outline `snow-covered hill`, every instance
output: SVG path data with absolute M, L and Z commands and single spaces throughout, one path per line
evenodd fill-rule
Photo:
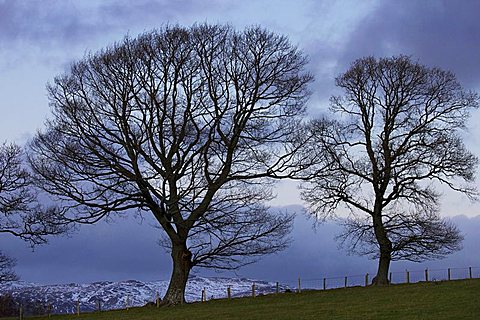
M 88 284 L 80 284 L 42 285 L 18 281 L 0 285 L 0 294 L 10 293 L 16 301 L 26 305 L 52 305 L 52 313 L 72 313 L 76 312 L 77 301 L 79 301 L 81 311 L 92 311 L 97 309 L 99 300 L 102 310 L 119 309 L 129 306 L 142 306 L 149 302 L 155 301 L 157 294 L 161 297 L 165 294 L 169 281 L 160 281 L 144 282 L 133 280 L 114 282 L 105 281 Z M 205 288 L 208 299 L 225 298 L 227 294 L 227 288 L 231 286 L 231 293 L 233 297 L 251 295 L 252 286 L 255 282 L 257 294 L 271 293 L 275 291 L 275 283 L 241 278 L 224 278 L 216 277 L 212 278 L 198 277 L 194 276 L 189 279 L 186 290 L 186 301 L 191 302 L 201 300 L 201 292 Z

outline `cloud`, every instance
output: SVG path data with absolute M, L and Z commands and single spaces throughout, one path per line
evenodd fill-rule
M 52 238 L 50 244 L 38 248 L 33 252 L 22 241 L 6 236 L 2 236 L 2 251 L 18 260 L 17 271 L 23 280 L 42 283 L 50 283 L 89 282 L 105 280 L 151 280 L 168 279 L 171 271 L 171 261 L 169 255 L 158 244 L 159 230 L 152 227 L 153 221 L 147 215 L 141 225 L 137 219 L 120 219 L 113 223 L 101 222 L 95 225 L 83 226 L 78 233 L 69 238 Z M 338 248 L 338 244 L 334 241 L 334 236 L 339 233 L 340 227 L 331 221 L 313 228 L 313 220 L 306 217 L 301 206 L 289 206 L 281 208 L 297 213 L 295 224 L 292 236 L 293 241 L 288 249 L 278 254 L 265 257 L 255 264 L 243 268 L 235 272 L 219 273 L 202 269 L 194 269 L 194 274 L 213 276 L 236 276 L 294 283 L 298 276 L 306 280 L 327 277 L 342 277 L 346 275 L 355 275 L 374 274 L 376 270 L 376 262 L 365 257 L 350 256 L 344 251 Z M 465 235 L 464 249 L 442 260 L 426 262 L 419 264 L 404 262 L 392 262 L 391 271 L 402 272 L 402 270 L 444 269 L 451 267 L 480 267 L 480 262 L 475 254 L 480 238 L 480 216 L 469 218 L 464 215 L 451 218 Z
M 42 283 L 90 282 L 98 280 L 124 280 L 128 279 L 149 280 L 167 279 L 170 274 L 170 259 L 163 248 L 158 245 L 159 230 L 151 226 L 149 222 L 131 218 L 126 219 L 118 219 L 114 222 L 103 221 L 93 225 L 82 225 L 78 232 L 69 237 L 61 237 L 51 238 L 49 244 L 36 247 L 33 252 L 28 245 L 13 237 L 2 236 L 2 250 L 8 255 L 15 257 L 18 261 L 16 270 L 23 280 Z
M 104 31 L 108 24 L 104 23 L 98 23 L 98 19 L 89 17 L 88 11 L 81 11 L 77 9 L 71 1 L 57 1 L 53 0 L 39 1 L 23 1 L 7 0 L 0 3 L 0 27 L 2 31 L 0 38 L 1 47 L 8 48 L 12 42 L 42 46 L 56 44 L 71 44 L 87 38 Z
M 203 14 L 218 12 L 233 7 L 230 0 L 226 1 L 216 0 L 212 1 L 186 0 L 171 1 L 163 0 L 115 1 L 93 1 L 51 0 L 37 1 L 15 0 L 0 1 L 0 62 L 0 71 L 14 69 L 18 66 L 32 61 L 36 64 L 48 64 L 53 68 L 66 67 L 73 60 L 81 58 L 85 52 L 94 51 L 121 40 L 123 36 L 128 35 L 135 36 L 139 33 L 168 24 L 180 23 L 189 25 L 195 22 L 197 17 Z
M 41 1 L 5 0 L 0 2 L 0 64 L 10 63 L 13 71 L 4 74 L 3 99 L 4 137 L 17 130 L 30 131 L 35 127 L 26 119 L 42 119 L 44 115 L 39 105 L 46 107 L 43 86 L 60 69 L 60 65 L 80 57 L 84 51 L 101 48 L 129 33 L 133 36 L 140 32 L 169 23 L 191 24 L 195 22 L 230 22 L 237 27 L 258 23 L 277 32 L 285 33 L 310 55 L 310 68 L 317 78 L 312 89 L 314 93 L 311 105 L 316 108 L 328 106 L 328 96 L 335 94 L 334 77 L 345 71 L 353 60 L 366 55 L 385 56 L 402 53 L 412 55 L 422 63 L 452 70 L 466 87 L 480 86 L 480 64 L 478 60 L 480 49 L 480 26 L 477 15 L 480 10 L 480 2 L 472 0 L 456 1 L 361 1 L 339 2 L 333 5 L 326 1 L 307 1 L 298 3 L 279 1 L 273 6 L 270 2 L 221 0 L 205 1 L 199 0 L 77 1 L 45 0 Z M 9 237 L 2 237 L 2 248 L 18 258 L 18 271 L 25 280 L 44 282 L 58 282 L 108 280 L 133 278 L 141 280 L 168 278 L 170 270 L 170 259 L 157 244 L 158 230 L 131 220 L 124 220 L 112 225 L 103 223 L 84 227 L 73 238 L 53 238 L 50 245 L 38 248 L 32 253 L 24 243 Z M 276 279 L 303 277 L 317 277 L 375 270 L 375 262 L 359 257 L 351 257 L 338 250 L 332 236 L 338 232 L 338 227 L 332 223 L 319 226 L 316 232 L 312 231 L 311 223 L 300 214 L 296 222 L 292 245 L 287 251 L 264 259 L 258 263 L 239 271 L 240 275 Z M 473 254 L 479 241 L 480 218 L 455 217 L 455 221 L 466 234 L 464 250 L 438 262 L 426 263 L 430 266 L 463 266 L 480 264 Z M 51 66 L 38 66 L 38 59 L 22 60 L 21 55 L 38 55 L 40 59 L 53 61 Z M 395 262 L 391 267 L 399 271 L 410 266 Z M 289 198 L 289 190 L 285 188 L 285 203 Z M 453 206 L 451 212 L 458 212 L 460 205 Z M 13 118 L 14 110 L 19 116 Z
M 416 58 L 422 63 L 453 71 L 466 87 L 480 87 L 480 63 L 478 63 L 478 54 L 480 50 L 480 25 L 478 21 L 478 14 L 480 10 L 480 2 L 474 0 L 456 1 L 443 0 L 439 1 L 422 1 L 408 0 L 406 1 L 383 1 L 379 3 L 378 7 L 367 16 L 350 35 L 340 59 L 340 64 L 346 66 L 352 61 L 365 55 L 386 56 L 404 54 L 411 55 Z
M 65 46 L 88 42 L 100 36 L 105 36 L 119 30 L 131 30 L 140 32 L 146 28 L 151 29 L 152 25 L 158 27 L 166 23 L 175 23 L 180 20 L 189 20 L 189 16 L 197 16 L 205 12 L 217 11 L 226 8 L 232 1 L 213 1 L 185 0 L 174 1 L 158 0 L 121 1 L 85 2 L 50 0 L 38 1 L 6 0 L 0 3 L 0 46 L 8 48 L 11 43 L 20 43 L 43 47 L 49 45 Z

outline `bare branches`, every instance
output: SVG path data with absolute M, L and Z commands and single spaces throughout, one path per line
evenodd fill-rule
M 5 255 L 0 251 L 0 284 L 6 282 L 8 282 L 18 280 L 18 276 L 14 273 L 13 269 L 16 265 L 16 261 L 13 259 Z
M 37 189 L 33 185 L 30 173 L 27 169 L 23 152 L 21 148 L 14 144 L 1 143 L 0 148 L 0 233 L 9 234 L 20 238 L 27 241 L 32 245 L 41 244 L 47 241 L 46 236 L 60 234 L 69 230 L 66 226 L 59 222 L 58 218 L 61 214 L 61 210 L 53 205 L 47 206 L 41 202 L 48 200 L 40 196 Z M 16 264 L 15 260 L 5 255 L 0 250 L 0 283 L 4 282 L 17 280 L 18 278 L 13 269 Z
M 263 205 L 254 203 L 242 205 L 234 203 L 228 205 L 224 203 L 213 208 L 200 219 L 190 231 L 189 242 L 189 247 L 193 254 L 192 263 L 195 266 L 218 269 L 236 269 L 256 261 L 263 255 L 277 252 L 285 248 L 290 240 L 285 236 L 290 233 L 294 216 L 287 213 L 273 212 Z M 160 243 L 168 249 L 171 245 L 167 238 Z
M 3 143 L 0 147 L 0 233 L 7 233 L 21 238 L 28 241 L 32 244 L 46 243 L 46 235 L 53 235 L 62 233 L 66 231 L 66 227 L 57 223 L 61 210 L 54 206 L 47 206 L 41 203 L 45 199 L 41 199 L 39 194 L 33 185 L 29 171 L 26 169 L 24 155 L 20 147 L 14 144 Z
M 415 262 L 421 262 L 427 260 L 440 259 L 452 253 L 461 249 L 461 244 L 463 237 L 456 226 L 449 221 L 441 218 L 437 212 L 424 211 L 420 210 L 411 212 L 404 212 L 401 208 L 397 208 L 393 213 L 384 213 L 384 227 L 392 244 L 392 253 L 391 257 L 392 261 L 399 260 L 407 260 Z M 366 255 L 373 259 L 378 259 L 380 256 L 380 251 L 379 244 L 373 231 L 373 226 L 370 218 L 366 217 L 353 216 L 341 222 L 344 228 L 342 233 L 336 237 L 340 244 L 351 253 L 361 255 Z

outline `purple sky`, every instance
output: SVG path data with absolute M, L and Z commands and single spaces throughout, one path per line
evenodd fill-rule
M 310 56 L 309 67 L 316 76 L 308 111 L 314 116 L 327 111 L 329 97 L 336 92 L 334 85 L 334 77 L 345 70 L 353 60 L 366 55 L 385 56 L 400 54 L 411 55 L 422 63 L 453 71 L 466 88 L 480 91 L 480 24 L 478 20 L 480 1 L 423 0 L 385 1 L 324 1 L 192 0 L 82 1 L 54 0 L 33 1 L 21 0 L 0 0 L 0 140 L 24 142 L 41 127 L 49 111 L 45 85 L 88 51 L 95 51 L 120 39 L 127 34 L 134 36 L 144 31 L 167 24 L 191 25 L 196 22 L 228 23 L 238 28 L 255 24 L 286 35 Z M 16 239 L 1 237 L 2 249 L 18 259 L 18 271 L 25 280 L 45 282 L 89 281 L 108 279 L 148 279 L 167 278 L 170 262 L 157 245 L 155 230 L 146 224 L 140 225 L 125 220 L 114 224 L 83 227 L 80 232 L 68 239 L 54 239 L 51 245 L 38 248 L 33 253 L 21 242 Z M 296 241 L 287 252 L 239 271 L 242 276 L 268 277 L 264 270 L 287 259 L 295 261 L 289 273 L 343 273 L 358 267 L 366 269 L 375 265 L 364 258 L 346 257 L 344 252 L 337 250 L 331 236 L 336 228 L 330 224 L 321 227 L 316 234 L 311 231 L 311 224 L 299 216 L 295 233 Z M 455 219 L 470 232 L 465 243 L 480 238 L 471 226 L 480 226 L 477 207 L 461 196 L 446 191 L 442 206 L 442 213 L 449 216 L 466 215 Z M 295 185 L 290 182 L 281 182 L 274 205 L 301 204 Z M 469 130 L 465 135 L 466 145 L 478 155 L 480 151 L 480 127 L 475 125 L 480 119 L 480 112 L 472 114 Z M 478 259 L 465 260 L 475 249 L 466 245 L 464 251 L 455 256 L 459 265 L 480 263 Z M 451 264 L 453 260 L 441 262 Z

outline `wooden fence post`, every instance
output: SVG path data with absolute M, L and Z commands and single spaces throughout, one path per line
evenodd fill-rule
M 406 281 L 408 285 L 410 282 L 410 274 L 408 270 L 406 270 Z
M 392 282 L 392 272 L 390 272 L 389 275 L 389 284 L 393 283 Z
M 203 288 L 202 293 L 202 302 L 206 302 L 207 301 L 206 296 L 206 290 L 207 289 Z
M 278 295 L 279 291 L 279 282 L 276 282 L 276 292 Z
M 230 299 L 231 299 L 231 286 L 228 286 L 227 289 L 227 298 Z
M 326 278 L 323 278 L 323 290 L 326 290 Z
M 52 304 L 48 304 L 47 307 L 48 318 L 51 318 Z
M 155 303 L 156 301 L 156 307 L 159 308 L 160 306 L 160 299 L 158 291 L 156 291 L 156 298 Z
M 298 293 L 301 293 L 301 279 L 302 278 L 298 277 Z
M 252 285 L 252 297 L 255 298 L 256 296 L 256 287 L 254 282 Z
M 80 301 L 81 300 L 77 299 L 76 308 L 76 312 L 78 317 L 80 314 Z
M 469 278 L 472 279 L 473 278 L 472 275 L 472 267 L 469 267 Z
M 426 268 L 425 271 L 425 281 L 428 282 L 429 280 L 428 272 L 428 268 Z
M 97 308 L 98 312 L 101 312 L 101 304 L 100 299 L 97 299 Z
M 451 270 L 452 269 L 448 268 L 448 281 L 452 280 L 451 279 Z
M 125 298 L 126 310 L 129 310 L 129 306 L 130 308 L 129 303 L 129 298 L 127 295 Z
M 24 306 L 20 305 L 19 312 L 19 319 L 22 320 L 23 320 L 23 307 Z
M 369 279 L 369 275 L 370 274 L 366 273 L 365 278 L 365 287 L 369 286 L 368 285 Z

